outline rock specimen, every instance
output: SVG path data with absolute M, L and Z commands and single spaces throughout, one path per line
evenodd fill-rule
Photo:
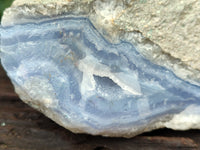
M 22 100 L 42 112 L 57 123 L 70 130 L 77 133 L 89 133 L 95 135 L 131 137 L 140 133 L 163 127 L 178 129 L 200 128 L 200 89 L 198 61 L 190 60 L 193 55 L 200 57 L 197 42 L 200 38 L 194 33 L 187 36 L 179 30 L 172 32 L 169 21 L 174 20 L 160 11 L 165 8 L 169 10 L 169 13 L 176 10 L 168 0 L 162 2 L 158 8 L 159 14 L 154 14 L 152 10 L 148 10 L 150 4 L 153 4 L 159 1 L 153 0 L 147 1 L 108 1 L 110 2 L 96 0 L 80 1 L 52 1 L 46 0 L 41 2 L 32 0 L 33 1 L 15 1 L 11 7 L 5 11 L 2 23 L 3 26 L 0 30 L 1 36 L 1 61 L 3 66 L 11 79 L 16 91 Z M 150 15 L 155 15 L 158 22 L 147 23 L 148 27 L 145 27 L 138 23 L 147 21 L 147 19 L 131 19 L 143 15 L 147 17 Z M 182 2 L 181 5 L 186 6 L 190 4 L 192 14 L 197 13 L 193 8 L 198 2 Z M 191 37 L 194 39 L 188 44 L 183 42 L 186 37 Z M 151 26 L 153 34 L 148 33 L 149 26 Z M 172 16 L 181 22 L 180 16 Z M 139 10 L 144 8 L 145 15 Z M 165 21 L 159 19 L 164 15 Z M 194 8 L 200 10 L 200 5 Z M 166 29 L 172 33 L 166 34 Z M 190 51 L 190 46 L 196 53 Z M 177 29 L 179 26 L 179 22 L 177 22 Z M 186 21 L 184 25 L 188 25 Z M 194 27 L 198 27 L 194 23 Z M 170 37 L 174 37 L 173 41 Z M 186 44 L 186 48 L 182 45 Z M 173 2 L 177 5 L 176 1 Z

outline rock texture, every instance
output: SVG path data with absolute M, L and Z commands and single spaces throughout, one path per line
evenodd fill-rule
M 2 21 L 4 28 L 0 29 L 1 33 L 1 61 L 22 100 L 39 110 L 61 125 L 74 132 L 80 133 L 85 132 L 96 135 L 129 137 L 158 128 L 165 127 L 183 130 L 191 128 L 199 128 L 200 86 L 200 77 L 198 65 L 199 51 L 198 43 L 198 17 L 194 17 L 198 12 L 199 6 L 197 1 L 189 2 L 179 1 L 157 1 L 153 0 L 147 1 L 102 1 L 98 0 L 84 1 L 65 1 L 61 0 L 57 1 L 46 0 L 42 1 L 17 1 L 5 11 Z M 193 24 L 186 19 L 195 19 Z M 197 31 L 189 33 L 190 29 Z M 191 9 L 187 10 L 190 5 Z
M 140 48 L 139 50 L 142 54 L 155 63 L 162 65 L 172 70 L 180 77 L 196 84 L 200 84 L 192 80 L 200 81 L 200 51 L 199 47 L 200 31 L 200 24 L 199 26 L 200 18 L 200 2 L 197 0 L 183 1 L 185 0 L 174 0 L 176 1 L 165 0 L 161 1 L 157 0 L 126 0 L 120 1 L 86 0 L 82 1 L 76 0 L 60 0 L 56 1 L 52 0 L 45 0 L 41 1 L 35 0 L 16 0 L 11 7 L 4 12 L 4 16 L 2 20 L 2 26 L 11 25 L 16 23 L 29 22 L 37 18 L 53 17 L 65 14 L 84 15 L 89 16 L 93 24 L 102 32 L 106 31 L 107 35 L 107 38 L 112 40 L 120 37 L 121 33 L 120 31 L 124 31 L 128 33 L 127 38 L 133 43 L 137 42 Z

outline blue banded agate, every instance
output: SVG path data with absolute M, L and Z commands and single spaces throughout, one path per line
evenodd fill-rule
M 97 135 L 112 136 L 124 136 L 128 137 L 149 130 L 154 129 L 159 122 L 166 122 L 170 120 L 173 115 L 180 113 L 185 110 L 188 106 L 200 106 L 200 87 L 183 80 L 175 75 L 173 72 L 161 66 L 154 64 L 142 56 L 132 44 L 123 39 L 118 43 L 112 43 L 105 39 L 92 24 L 89 19 L 85 18 L 68 17 L 70 18 L 54 19 L 37 23 L 29 23 L 1 28 L 1 62 L 11 80 L 15 87 L 16 91 L 22 100 L 39 110 L 59 124 L 74 132 L 83 132 Z

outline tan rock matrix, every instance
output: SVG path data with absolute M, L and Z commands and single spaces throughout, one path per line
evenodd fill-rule
M 64 15 L 79 15 L 89 17 L 95 26 L 102 32 L 106 31 L 108 34 L 108 39 L 116 40 L 122 37 L 135 44 L 138 49 L 142 54 L 155 63 L 169 68 L 175 72 L 175 74 L 184 79 L 200 81 L 200 5 L 200 0 L 172 0 L 115 0 L 55 0 L 16 0 L 11 7 L 5 11 L 2 21 L 2 25 L 6 26 L 18 23 L 34 21 L 40 18 L 56 17 Z

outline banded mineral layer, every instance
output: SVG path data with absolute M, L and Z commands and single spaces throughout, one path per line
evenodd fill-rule
M 136 26 L 137 20 L 132 24 L 131 16 L 134 16 L 138 11 L 134 12 L 135 7 L 145 6 L 147 11 L 149 2 L 153 3 L 156 1 L 129 1 L 95 1 L 43 1 L 41 2 L 32 0 L 28 2 L 20 1 L 15 1 L 11 8 L 6 10 L 3 18 L 1 31 L 1 60 L 2 64 L 15 87 L 16 91 L 22 100 L 42 112 L 57 123 L 70 130 L 77 133 L 89 133 L 95 135 L 131 137 L 140 133 L 163 127 L 178 129 L 200 128 L 200 99 L 199 68 L 194 66 L 200 62 L 183 62 L 184 59 L 178 51 L 175 54 L 171 49 L 174 43 L 169 41 L 167 36 L 159 42 L 157 38 L 157 31 L 149 37 L 145 33 L 141 28 Z M 170 24 L 163 26 L 158 26 L 159 32 L 164 38 L 165 32 L 161 30 L 167 26 L 170 28 Z M 167 8 L 170 2 L 166 0 L 165 4 Z M 162 42 L 164 40 L 168 43 L 168 47 Z M 198 58 L 199 53 L 195 54 Z M 162 8 L 164 4 L 160 4 Z

